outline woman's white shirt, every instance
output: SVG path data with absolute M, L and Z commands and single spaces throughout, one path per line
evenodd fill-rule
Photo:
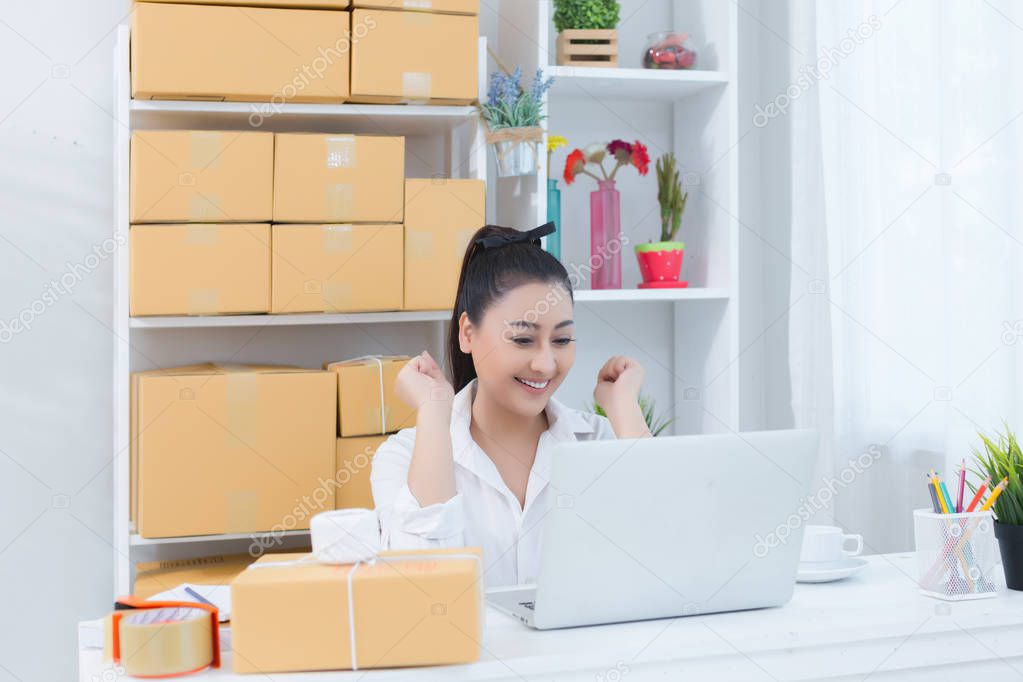
M 539 438 L 536 455 L 527 483 L 524 508 L 505 483 L 494 463 L 473 439 L 470 432 L 471 410 L 477 383 L 475 379 L 455 395 L 452 406 L 451 429 L 456 495 L 445 502 L 422 507 L 408 487 L 407 478 L 415 440 L 415 428 L 405 429 L 391 436 L 377 449 L 372 462 L 371 483 L 375 505 L 380 517 L 383 546 L 389 549 L 422 549 L 444 547 L 477 546 L 482 548 L 485 582 L 488 587 L 535 582 L 539 561 L 543 523 L 547 508 L 548 483 L 551 467 L 551 447 L 557 442 L 611 439 L 616 438 L 610 423 L 605 417 L 572 409 L 551 397 L 546 408 L 549 427 Z

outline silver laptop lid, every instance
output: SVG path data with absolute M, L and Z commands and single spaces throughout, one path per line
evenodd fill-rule
M 809 493 L 818 444 L 817 432 L 792 430 L 582 442 L 559 444 L 553 451 L 549 510 L 544 525 L 534 621 L 537 628 L 550 628 L 762 607 L 785 603 L 792 595 L 805 519 L 800 508 Z

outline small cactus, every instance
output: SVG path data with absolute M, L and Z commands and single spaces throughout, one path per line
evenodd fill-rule
M 680 229 L 682 216 L 684 211 L 688 194 L 682 190 L 682 185 L 674 153 L 667 153 L 658 158 L 656 165 L 656 170 L 658 186 L 658 201 L 660 205 L 661 227 L 661 241 L 674 241 Z

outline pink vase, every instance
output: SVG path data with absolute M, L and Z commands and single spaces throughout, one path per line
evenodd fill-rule
M 598 180 L 598 190 L 590 193 L 591 221 L 591 254 L 590 261 L 592 289 L 621 289 L 620 192 L 615 188 L 614 180 Z

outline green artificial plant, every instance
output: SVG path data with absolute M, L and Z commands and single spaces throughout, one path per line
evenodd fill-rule
M 661 229 L 661 242 L 674 242 L 679 230 L 688 195 L 683 191 L 676 159 L 673 153 L 667 153 L 658 158 L 656 165 L 656 169 L 658 188 L 658 201 L 660 205 Z
M 1016 438 L 1006 424 L 1004 434 L 996 433 L 992 438 L 979 433 L 983 446 L 983 450 L 973 449 L 974 457 L 982 470 L 974 472 L 983 478 L 990 475 L 990 488 L 996 486 L 1003 478 L 1007 478 L 1007 485 L 995 501 L 993 509 L 999 523 L 1009 525 L 1023 525 L 1023 453 Z M 977 487 L 971 484 L 971 489 L 975 492 Z
M 638 401 L 640 407 L 646 423 L 652 435 L 657 436 L 675 420 L 675 419 L 657 415 L 655 405 L 655 399 L 640 395 Z M 591 402 L 588 407 L 591 412 L 606 417 L 606 413 L 600 405 L 595 402 Z
M 618 0 L 554 0 L 555 9 L 553 19 L 557 31 L 561 32 L 567 29 L 615 29 L 619 21 L 620 7 Z

